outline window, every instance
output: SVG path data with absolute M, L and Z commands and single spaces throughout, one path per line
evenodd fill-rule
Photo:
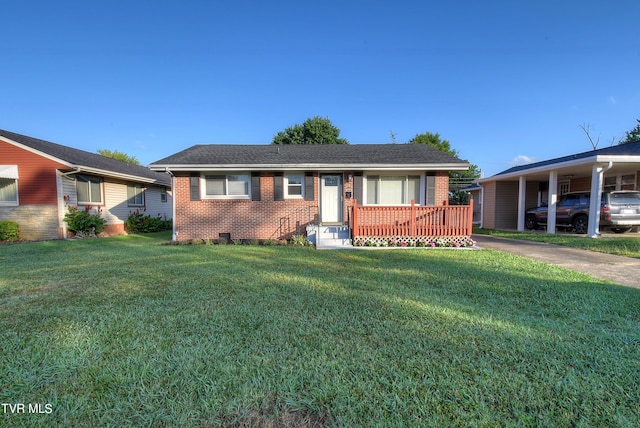
M 366 177 L 367 183 L 367 196 L 366 198 L 367 204 L 376 205 L 391 205 L 410 204 L 412 200 L 419 204 L 421 200 L 420 193 L 421 180 L 420 176 L 409 175 L 403 176 L 384 176 L 372 175 Z
M 304 176 L 301 174 L 288 174 L 286 178 L 287 178 L 287 197 L 303 197 L 303 182 Z
M 18 205 L 18 188 L 17 184 L 18 176 L 18 169 L 17 165 L 0 165 L 0 205 Z
M 205 175 L 205 197 L 211 198 L 222 197 L 228 197 L 241 198 L 250 196 L 250 190 L 251 176 L 247 174 L 235 174 L 233 175 Z
M 128 203 L 129 206 L 144 206 L 145 202 L 145 190 L 141 183 L 131 183 L 127 185 Z
M 78 204 L 102 204 L 101 179 L 97 177 L 78 175 L 76 178 L 76 188 Z
M 0 178 L 0 205 L 18 205 L 18 198 L 17 179 L 9 178 Z
M 569 193 L 570 185 L 570 183 L 568 182 L 561 182 L 563 183 L 559 183 L 559 194 L 562 195 Z
M 621 175 L 609 176 L 604 178 L 604 191 L 608 192 L 620 190 L 636 190 L 636 176 L 634 173 Z
M 164 203 L 165 203 L 168 201 L 167 194 L 167 189 L 166 187 L 162 187 L 160 190 L 160 201 Z

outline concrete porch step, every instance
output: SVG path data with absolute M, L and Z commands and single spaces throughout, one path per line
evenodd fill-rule
M 307 227 L 307 234 L 309 241 L 315 245 L 319 249 L 334 249 L 352 247 L 352 241 L 350 238 L 349 226 L 337 225 L 315 225 Z

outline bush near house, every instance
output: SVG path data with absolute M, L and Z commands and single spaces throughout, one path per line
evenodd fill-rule
M 69 206 L 68 211 L 63 220 L 68 223 L 68 227 L 70 231 L 86 235 L 91 234 L 100 234 L 104 229 L 106 222 L 100 215 L 100 210 L 97 211 L 97 214 L 92 214 L 91 211 L 94 208 L 90 205 L 86 205 L 83 210 L 78 210 L 78 207 L 74 206 Z
M 17 222 L 6 220 L 0 220 L 0 241 L 19 241 L 19 226 Z
M 170 230 L 172 227 L 172 221 L 170 220 L 163 219 L 160 213 L 155 217 L 143 214 L 138 210 L 136 210 L 131 212 L 125 224 L 128 232 L 133 233 L 146 233 L 157 232 L 165 230 Z

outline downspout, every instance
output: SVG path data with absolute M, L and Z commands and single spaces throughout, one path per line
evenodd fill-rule
M 175 192 L 176 184 L 176 180 L 174 174 L 170 171 L 168 167 L 166 167 L 165 172 L 170 175 L 171 179 L 171 183 L 172 205 L 172 241 L 177 241 L 176 220 L 176 190 Z

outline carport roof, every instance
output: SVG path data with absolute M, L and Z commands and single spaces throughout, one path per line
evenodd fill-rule
M 556 169 L 579 166 L 611 161 L 616 162 L 633 162 L 640 163 L 640 141 L 632 143 L 621 144 L 604 148 L 547 160 L 513 167 L 498 173 L 479 182 L 491 181 L 550 171 Z

